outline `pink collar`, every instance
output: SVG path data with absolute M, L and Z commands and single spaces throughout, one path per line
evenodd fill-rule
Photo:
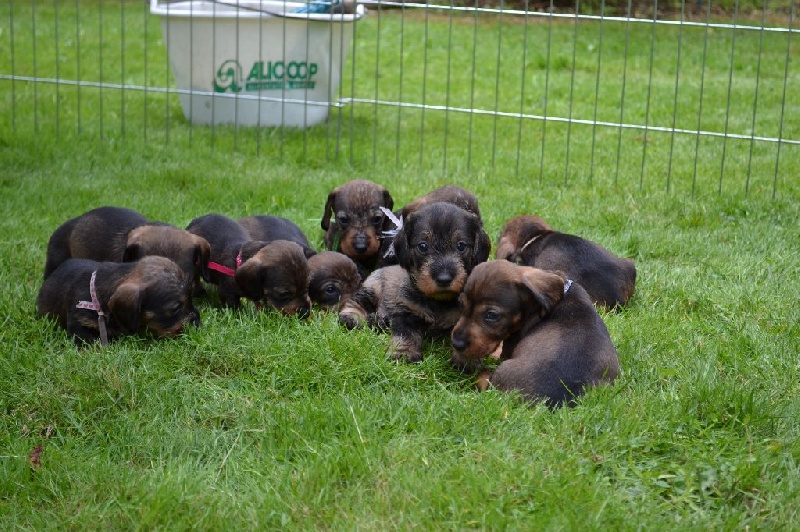
M 76 304 L 76 308 L 92 310 L 98 313 L 98 321 L 101 343 L 103 345 L 108 345 L 108 339 L 105 319 L 105 315 L 97 297 L 95 285 L 96 277 L 96 269 L 91 275 L 89 288 L 90 292 L 91 301 L 80 301 Z
M 231 277 L 235 276 L 235 269 L 230 268 L 224 265 L 211 261 L 208 262 L 208 268 L 210 269 Z M 236 257 L 235 261 L 236 265 L 236 269 L 240 268 L 242 264 L 242 254 L 241 249 Z

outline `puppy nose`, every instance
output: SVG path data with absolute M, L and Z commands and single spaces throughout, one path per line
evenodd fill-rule
M 356 252 L 361 253 L 366 252 L 368 248 L 368 244 L 367 239 L 365 235 L 359 234 L 354 240 L 353 247 Z
M 197 311 L 192 311 L 189 315 L 188 320 L 190 324 L 196 327 L 200 327 L 201 326 L 201 322 L 199 314 Z
M 299 307 L 296 312 L 296 316 L 301 319 L 307 319 L 310 315 L 310 307 L 305 305 L 300 307 Z
M 453 348 L 458 351 L 464 351 L 468 347 L 469 343 L 466 337 L 458 333 L 453 332 L 451 340 Z
M 449 286 L 452 282 L 454 277 L 452 273 L 448 270 L 442 270 L 435 273 L 434 279 L 437 285 L 441 287 L 445 287 Z

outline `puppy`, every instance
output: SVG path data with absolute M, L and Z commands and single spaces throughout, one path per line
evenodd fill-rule
M 496 260 L 479 265 L 471 274 L 460 298 L 461 316 L 452 331 L 452 363 L 459 368 L 475 368 L 483 358 L 495 351 L 502 342 L 501 362 L 493 372 L 484 371 L 478 378 L 478 385 L 481 390 L 491 385 L 501 390 L 518 390 L 527 400 L 535 401 L 542 400 L 551 407 L 573 402 L 588 387 L 612 382 L 619 374 L 619 360 L 606 327 L 585 290 L 576 282 L 565 279 L 560 273 L 514 264 L 508 261 Z
M 401 211 L 404 220 L 413 212 L 428 204 L 438 202 L 444 202 L 451 203 L 469 212 L 474 214 L 481 220 L 481 216 L 477 198 L 473 193 L 461 187 L 454 185 L 446 185 L 432 191 L 425 195 L 415 199 L 404 206 Z
M 325 232 L 324 242 L 327 249 L 342 252 L 356 262 L 363 276 L 381 265 L 381 260 L 388 245 L 382 247 L 380 237 L 383 230 L 391 229 L 392 225 L 382 211 L 381 207 L 392 210 L 394 202 L 388 190 L 377 184 L 367 180 L 353 180 L 343 184 L 329 193 L 320 225 Z
M 154 255 L 166 257 L 174 261 L 183 270 L 187 284 L 194 285 L 201 277 L 208 281 L 207 265 L 210 254 L 210 246 L 204 239 L 173 226 L 157 222 L 149 222 L 138 212 L 125 208 L 105 206 L 87 212 L 62 224 L 51 236 L 49 241 L 44 275 L 45 279 L 62 263 L 70 258 L 84 258 L 97 261 L 126 262 L 138 260 L 146 256 Z
M 569 278 L 579 283 L 588 293 L 595 304 L 609 308 L 624 306 L 635 292 L 636 270 L 634 262 L 630 259 L 618 257 L 598 244 L 574 235 L 553 231 L 547 223 L 537 216 L 526 215 L 513 218 L 506 224 L 498 242 L 496 258 L 542 269 L 563 271 Z
M 394 238 L 394 243 L 398 264 L 378 269 L 369 276 L 358 291 L 343 307 L 339 314 L 340 323 L 351 329 L 363 324 L 392 330 L 392 349 L 391 358 L 413 362 L 421 361 L 423 334 L 449 334 L 459 315 L 457 299 L 474 267 L 488 258 L 491 243 L 477 216 L 449 203 L 438 202 L 427 205 L 410 214 L 403 227 Z
M 55 318 L 58 324 L 74 336 L 77 344 L 94 342 L 107 332 L 107 340 L 147 330 L 160 337 L 180 335 L 186 323 L 200 326 L 199 315 L 192 302 L 190 289 L 179 266 L 167 258 L 149 255 L 136 262 L 125 263 L 99 262 L 86 259 L 67 259 L 46 278 L 37 296 L 37 311 L 39 315 Z
M 308 258 L 309 276 L 309 295 L 312 301 L 324 308 L 338 310 L 343 302 L 350 298 L 359 288 L 362 280 L 355 262 L 344 254 L 332 251 L 325 251 Z
M 245 228 L 252 240 L 270 242 L 276 240 L 285 240 L 294 242 L 300 245 L 303 249 L 306 259 L 316 254 L 303 231 L 295 223 L 288 219 L 270 215 L 257 215 L 238 219 L 237 222 Z
M 207 239 L 211 248 L 211 258 L 209 265 L 211 283 L 217 285 L 221 302 L 225 307 L 238 308 L 242 296 L 259 305 L 262 301 L 288 315 L 296 315 L 302 318 L 309 316 L 310 302 L 308 295 L 308 264 L 302 247 L 295 242 L 280 240 L 269 242 L 252 240 L 245 228 L 231 218 L 217 214 L 210 214 L 192 220 L 186 230 Z

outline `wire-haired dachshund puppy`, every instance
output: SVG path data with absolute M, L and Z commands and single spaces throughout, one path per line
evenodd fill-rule
M 618 257 L 598 244 L 575 235 L 555 231 L 540 217 L 532 215 L 514 217 L 508 222 L 502 232 L 497 245 L 496 258 L 542 269 L 563 271 L 569 278 L 579 283 L 588 293 L 595 304 L 610 308 L 624 306 L 634 293 L 636 278 L 635 264 L 631 259 Z
M 454 185 L 445 185 L 415 199 L 403 206 L 401 213 L 405 220 L 410 214 L 426 205 L 437 202 L 442 202 L 451 203 L 463 209 L 476 215 L 480 220 L 481 216 L 477 198 L 473 193 L 461 187 Z
M 277 240 L 272 242 L 256 241 L 252 239 L 245 228 L 233 219 L 217 214 L 209 214 L 192 220 L 186 230 L 206 239 L 211 245 L 210 282 L 217 285 L 221 302 L 225 307 L 238 308 L 242 296 L 259 305 L 262 301 L 288 315 L 296 315 L 302 318 L 309 316 L 310 302 L 308 295 L 308 265 L 303 249 L 299 244 L 285 240 Z
M 293 222 L 287 219 L 269 215 L 260 215 L 241 218 L 237 221 L 246 229 L 253 240 L 270 241 L 279 239 L 292 241 L 301 245 L 308 260 L 309 274 L 309 295 L 311 300 L 326 309 L 337 309 L 342 302 L 356 291 L 361 283 L 362 279 L 357 266 L 354 261 L 344 254 L 333 251 L 318 253 L 314 251 L 302 230 Z
M 210 247 L 207 241 L 182 229 L 164 223 L 150 222 L 140 213 L 126 208 L 107 206 L 91 210 L 62 224 L 52 235 L 48 243 L 44 278 L 48 277 L 60 264 L 70 258 L 83 258 L 98 261 L 129 262 L 153 255 L 166 257 L 174 261 L 183 270 L 187 284 L 199 283 L 199 277 L 208 280 L 207 264 L 210 256 Z
M 190 286 L 186 283 L 183 272 L 174 262 L 164 257 L 149 256 L 130 263 L 98 262 L 86 259 L 67 259 L 47 277 L 37 295 L 37 310 L 39 315 L 55 318 L 58 324 L 74 336 L 77 344 L 88 343 L 101 339 L 107 341 L 123 335 L 148 330 L 156 336 L 174 336 L 182 332 L 185 324 L 200 325 L 199 315 L 192 302 Z
M 480 265 L 472 272 L 460 297 L 461 316 L 452 331 L 452 362 L 457 368 L 476 369 L 483 358 L 493 353 L 502 343 L 501 362 L 493 372 L 485 371 L 478 376 L 478 387 L 483 390 L 490 385 L 501 390 L 517 390 L 527 399 L 533 401 L 542 400 L 551 407 L 573 402 L 588 387 L 612 382 L 620 372 L 618 356 L 605 325 L 585 290 L 576 282 L 566 279 L 561 273 L 517 265 L 507 261 L 495 260 Z
M 309 295 L 312 301 L 326 309 L 338 310 L 344 302 L 352 296 L 361 285 L 362 278 L 354 261 L 342 253 L 331 251 L 324 251 L 313 256 L 308 259 L 309 273 Z
M 398 264 L 378 269 L 367 278 L 360 289 L 343 307 L 339 315 L 340 323 L 351 329 L 365 323 L 372 326 L 392 329 L 392 358 L 412 362 L 421 361 L 423 336 L 448 334 L 459 317 L 458 298 L 473 268 L 488 258 L 491 242 L 478 217 L 452 204 L 440 202 L 427 205 L 410 214 L 393 241 Z
M 391 229 L 391 224 L 380 207 L 392 210 L 394 202 L 388 190 L 377 184 L 367 180 L 352 180 L 337 187 L 329 193 L 321 221 L 321 227 L 325 232 L 324 241 L 327 249 L 342 252 L 356 262 L 364 278 L 372 270 L 381 266 L 381 260 L 388 244 L 382 247 L 381 236 L 382 230 Z
M 268 242 L 279 240 L 286 240 L 294 242 L 300 245 L 303 249 L 306 259 L 316 254 L 308 239 L 299 226 L 289 219 L 271 215 L 255 215 L 238 219 L 237 222 L 246 229 L 252 240 Z

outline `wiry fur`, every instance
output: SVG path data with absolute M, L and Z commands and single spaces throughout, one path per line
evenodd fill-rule
M 270 215 L 255 215 L 238 219 L 237 222 L 244 227 L 252 240 L 268 242 L 279 240 L 285 240 L 294 242 L 302 247 L 307 259 L 316 254 L 308 239 L 299 226 L 292 221 L 288 219 Z
M 321 227 L 325 232 L 324 241 L 327 249 L 343 253 L 356 262 L 363 277 L 376 268 L 381 266 L 381 260 L 389 244 L 382 245 L 381 234 L 383 230 L 389 229 L 393 226 L 379 208 L 383 207 L 392 211 L 394 201 L 388 190 L 377 184 L 367 180 L 351 180 L 337 187 L 329 193 L 321 221 Z
M 457 298 L 473 268 L 487 259 L 491 243 L 476 216 L 450 203 L 434 203 L 423 207 L 410 215 L 403 228 L 393 240 L 399 265 L 388 266 L 375 271 L 365 280 L 361 288 L 344 306 L 339 314 L 340 322 L 350 328 L 365 324 L 392 330 L 392 358 L 412 362 L 421 361 L 423 336 L 448 334 L 458 316 Z
M 171 259 L 183 270 L 187 283 L 192 284 L 200 278 L 208 280 L 207 264 L 210 256 L 210 247 L 207 241 L 182 229 L 164 223 L 150 222 L 138 212 L 125 208 L 107 206 L 94 209 L 67 221 L 55 230 L 48 243 L 44 275 L 45 279 L 61 264 L 69 258 L 83 258 L 97 261 L 126 262 L 135 261 L 147 256 L 161 256 Z
M 431 203 L 442 202 L 451 203 L 475 215 L 481 220 L 481 216 L 477 198 L 473 193 L 461 187 L 454 185 L 445 185 L 415 199 L 403 206 L 401 213 L 405 220 L 410 214 Z
M 531 401 L 543 400 L 550 406 L 571 403 L 589 387 L 613 382 L 620 372 L 618 356 L 607 329 L 586 292 L 579 283 L 573 281 L 565 293 L 566 279 L 561 272 L 552 272 L 498 260 L 479 265 L 472 273 L 460 298 L 461 316 L 452 331 L 452 362 L 456 367 L 473 370 L 480 367 L 480 361 L 502 345 L 501 362 L 494 372 L 482 372 L 478 379 L 479 388 L 484 389 L 490 385 L 505 391 L 515 390 Z
M 636 270 L 634 262 L 630 259 L 617 256 L 598 244 L 580 237 L 552 230 L 549 225 L 537 216 L 527 215 L 513 218 L 506 225 L 498 242 L 496 257 L 520 264 L 547 270 L 561 270 L 571 279 L 581 284 L 588 293 L 595 304 L 611 308 L 625 305 L 634 293 L 636 278 Z
M 308 264 L 302 247 L 295 242 L 280 240 L 269 242 L 252 240 L 246 229 L 233 219 L 217 214 L 210 214 L 194 219 L 186 230 L 204 237 L 211 245 L 211 261 L 235 271 L 234 277 L 211 269 L 209 276 L 211 283 L 217 285 L 219 296 L 224 306 L 234 308 L 239 307 L 242 296 L 258 304 L 263 302 L 287 315 L 297 315 L 304 318 L 308 316 L 310 309 L 310 300 L 308 296 Z M 237 257 L 241 258 L 241 266 L 237 267 Z
M 308 259 L 309 273 L 309 295 L 312 301 L 324 308 L 338 310 L 343 303 L 359 289 L 362 280 L 355 262 L 344 254 L 332 251 L 324 251 L 315 255 Z
M 148 330 L 157 336 L 174 336 L 181 333 L 186 323 L 200 325 L 199 315 L 192 302 L 191 291 L 185 280 L 182 270 L 172 261 L 164 257 L 148 256 L 136 262 L 126 263 L 98 262 L 86 259 L 68 259 L 52 272 L 44 282 L 37 296 L 37 311 L 39 315 L 54 318 L 58 324 L 75 337 L 76 343 L 93 342 L 100 337 L 97 311 L 75 307 L 81 301 L 91 301 L 90 286 L 91 274 L 96 271 L 95 287 L 97 298 L 106 317 L 109 340 L 125 335 Z

